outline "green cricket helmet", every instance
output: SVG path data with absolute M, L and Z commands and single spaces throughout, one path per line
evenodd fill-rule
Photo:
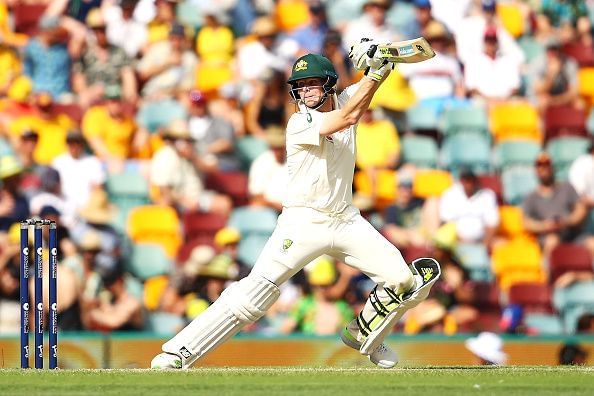
M 307 54 L 297 59 L 293 66 L 291 75 L 287 81 L 287 82 L 291 87 L 290 94 L 295 101 L 299 100 L 296 84 L 298 80 L 309 78 L 321 78 L 327 80 L 323 85 L 324 93 L 324 97 L 321 103 L 323 103 L 327 96 L 334 88 L 338 80 L 338 76 L 334 67 L 330 60 L 323 56 L 314 54 Z

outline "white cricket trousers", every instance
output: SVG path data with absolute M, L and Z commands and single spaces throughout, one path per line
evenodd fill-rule
M 414 284 L 413 275 L 398 249 L 386 239 L 368 222 L 360 214 L 357 208 L 349 206 L 341 214 L 327 213 L 304 207 L 284 208 L 278 219 L 277 226 L 264 248 L 252 270 L 252 274 L 258 274 L 279 286 L 320 255 L 327 254 L 363 272 L 379 285 L 393 290 L 399 293 L 409 290 Z

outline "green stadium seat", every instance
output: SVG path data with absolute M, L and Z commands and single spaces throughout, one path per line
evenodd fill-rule
M 533 37 L 525 36 L 518 40 L 518 44 L 524 53 L 525 54 L 527 63 L 531 63 L 533 61 L 537 59 L 545 54 L 545 46 L 532 38 Z
M 242 168 L 246 171 L 248 171 L 251 164 L 257 157 L 263 153 L 268 150 L 268 146 L 266 142 L 262 139 L 250 136 L 246 136 L 236 141 L 235 152 L 242 164 Z
M 454 135 L 447 137 L 443 143 L 441 151 L 441 157 L 443 166 L 450 170 L 452 173 L 457 174 L 461 168 L 470 168 L 477 173 L 485 173 L 489 171 L 491 166 L 491 151 L 489 138 L 485 136 L 472 133 L 471 134 L 459 133 Z
M 174 314 L 163 312 L 149 312 L 146 316 L 146 331 L 161 335 L 173 335 L 179 332 L 186 324 L 185 320 L 181 316 Z
M 589 139 L 575 136 L 566 136 L 549 140 L 546 146 L 546 150 L 550 155 L 554 165 L 556 176 L 558 180 L 566 180 L 571 163 L 578 157 L 586 152 L 589 145 Z
M 190 26 L 196 31 L 202 26 L 203 16 L 199 6 L 197 6 L 196 2 L 185 0 L 177 5 L 176 10 L 176 17 L 182 24 L 186 26 Z
M 244 235 L 251 233 L 255 233 L 271 235 L 274 230 L 278 216 L 276 211 L 270 208 L 264 207 L 259 207 L 245 206 L 243 207 L 235 208 L 232 212 L 228 221 L 227 225 L 238 229 L 243 238 Z
M 9 155 L 10 155 L 14 154 L 14 151 L 12 147 L 9 142 L 5 139 L 1 137 L 0 138 L 0 156 Z
M 591 136 L 594 136 L 594 107 L 590 112 L 590 113 L 588 117 L 586 127 L 588 131 Z
M 443 115 L 443 134 L 447 136 L 458 133 L 475 133 L 489 135 L 488 115 L 485 108 L 474 106 L 466 106 L 462 107 L 457 107 L 446 110 Z
M 491 271 L 491 264 L 489 255 L 484 245 L 480 244 L 463 243 L 459 243 L 455 249 L 456 256 L 460 259 L 462 266 L 469 271 L 470 279 L 474 281 L 493 281 L 493 275 Z
M 533 141 L 527 140 L 509 140 L 500 143 L 495 146 L 494 153 L 494 164 L 499 170 L 515 166 L 532 166 L 541 148 L 539 144 Z
M 147 243 L 140 243 L 138 244 L 133 244 L 132 247 L 130 256 L 126 264 L 126 269 L 135 276 L 142 280 L 145 280 L 154 276 L 169 274 L 173 266 L 173 262 L 167 257 L 163 249 L 160 245 Z
M 425 136 L 408 135 L 403 137 L 401 141 L 402 151 L 402 161 L 406 163 L 411 163 L 422 168 L 434 168 L 437 166 L 438 148 L 435 140 L 429 137 Z
M 553 304 L 557 311 L 562 314 L 566 330 L 570 334 L 575 332 L 577 323 L 579 317 L 586 313 L 594 313 L 594 281 L 581 281 L 564 288 L 555 288 L 553 295 Z
M 275 228 L 278 215 L 273 209 L 262 207 L 241 207 L 233 210 L 228 221 L 228 225 L 239 230 L 241 237 L 238 248 L 238 255 L 239 259 L 249 266 L 253 266 L 255 262 Z
M 503 195 L 505 203 L 512 205 L 521 205 L 525 196 L 536 189 L 538 182 L 534 169 L 531 165 L 530 167 L 515 167 L 503 169 L 501 176 L 503 187 Z
M 124 231 L 129 211 L 135 207 L 148 204 L 150 203 L 149 190 L 148 182 L 140 173 L 128 171 L 122 173 L 109 175 L 106 182 L 106 188 L 110 201 L 118 208 L 118 212 L 113 221 L 112 224 L 118 231 Z
M 406 111 L 407 126 L 408 130 L 417 131 L 427 130 L 432 131 L 439 129 L 439 117 L 437 113 L 433 108 L 426 106 L 416 106 Z
M 563 322 L 559 316 L 553 314 L 535 313 L 529 313 L 524 315 L 524 322 L 525 326 L 532 331 L 536 331 L 538 335 L 560 335 L 564 334 L 564 327 Z

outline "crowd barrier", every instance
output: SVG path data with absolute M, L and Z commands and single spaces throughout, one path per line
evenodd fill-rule
M 259 337 L 241 334 L 222 346 L 199 362 L 197 366 L 210 367 L 243 366 L 295 366 L 372 367 L 370 363 L 355 351 L 343 345 L 338 337 L 310 337 L 298 336 L 276 337 Z M 94 368 L 146 368 L 167 337 L 146 333 L 66 333 L 60 333 L 60 346 L 59 367 L 65 369 Z M 403 366 L 449 365 L 462 366 L 474 364 L 473 355 L 465 348 L 464 341 L 472 335 L 459 335 L 451 336 L 429 335 L 405 336 L 395 335 L 388 338 L 388 344 L 396 350 Z M 564 343 L 579 343 L 588 353 L 588 365 L 594 365 L 594 335 L 565 337 L 504 336 L 504 350 L 509 356 L 508 365 L 557 365 L 559 350 Z M 20 363 L 19 336 L 0 335 L 0 368 L 18 368 Z

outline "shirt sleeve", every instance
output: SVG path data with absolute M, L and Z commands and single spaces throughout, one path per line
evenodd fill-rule
M 569 170 L 568 179 L 570 183 L 579 195 L 584 195 L 586 191 L 585 177 L 582 171 L 584 168 L 582 164 L 581 158 L 579 158 L 573 162 Z
M 151 183 L 159 187 L 168 187 L 172 185 L 173 181 L 171 177 L 175 171 L 175 162 L 171 159 L 173 159 L 168 153 L 168 152 L 162 149 L 162 150 L 156 153 L 153 158 L 150 165 L 150 177 Z
M 496 227 L 499 223 L 499 213 L 496 198 L 496 196 L 494 192 L 490 190 L 484 190 L 483 193 L 485 195 L 484 200 L 485 204 L 483 213 L 485 224 L 490 227 Z
M 309 145 L 320 146 L 320 132 L 322 123 L 325 118 L 325 114 L 315 111 L 308 111 L 305 113 L 296 113 L 292 115 L 288 122 L 286 135 L 287 145 Z

